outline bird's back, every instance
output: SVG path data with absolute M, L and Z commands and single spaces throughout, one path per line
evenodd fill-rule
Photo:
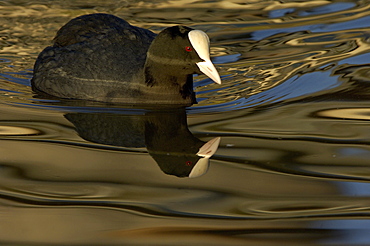
M 77 98 L 84 98 L 89 99 L 93 94 L 97 97 L 106 95 L 110 91 L 121 88 L 124 84 L 137 82 L 140 71 L 143 69 L 146 58 L 146 53 L 151 43 L 156 35 L 148 30 L 129 25 L 126 21 L 112 15 L 104 14 L 93 14 L 79 17 L 72 20 L 61 28 L 54 39 L 54 45 L 46 48 L 41 52 L 35 64 L 32 84 L 34 89 L 43 88 L 44 92 L 55 96 L 69 98 L 76 98 L 75 93 L 79 94 Z

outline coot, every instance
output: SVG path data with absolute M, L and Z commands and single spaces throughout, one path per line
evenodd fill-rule
M 107 14 L 89 14 L 72 19 L 57 32 L 53 45 L 44 49 L 37 58 L 34 67 L 34 74 L 31 81 L 33 90 L 61 98 L 90 100 L 114 103 L 190 105 L 197 102 L 193 91 L 193 81 L 192 74 L 203 73 L 217 83 L 221 83 L 220 76 L 210 59 L 209 50 L 209 37 L 202 31 L 183 26 L 174 26 L 165 29 L 157 35 L 148 30 L 133 26 L 124 20 L 115 16 Z

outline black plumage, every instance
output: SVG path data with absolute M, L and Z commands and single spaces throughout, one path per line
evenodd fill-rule
M 192 74 L 201 72 L 196 64 L 203 61 L 193 48 L 188 36 L 193 29 L 182 26 L 176 26 L 165 29 L 157 35 L 148 30 L 130 25 L 124 20 L 110 14 L 92 14 L 78 17 L 65 24 L 57 33 L 53 45 L 44 49 L 37 58 L 34 68 L 34 75 L 31 81 L 33 90 L 62 98 L 90 100 L 115 103 L 142 104 L 166 104 L 189 105 L 196 102 L 193 90 L 193 83 Z

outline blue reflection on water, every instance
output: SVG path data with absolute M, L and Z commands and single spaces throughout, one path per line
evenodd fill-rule
M 276 9 L 269 12 L 269 18 L 277 18 L 285 16 L 287 14 L 293 13 L 295 10 L 295 8 L 288 8 L 284 9 Z
M 340 85 L 336 77 L 330 76 L 331 71 L 326 71 L 324 72 L 317 72 L 306 74 L 303 76 L 295 76 L 289 79 L 283 83 L 266 91 L 260 93 L 255 95 L 250 96 L 246 101 L 247 104 L 251 104 L 251 106 L 254 106 L 262 104 L 266 101 L 273 102 L 277 102 L 302 96 L 324 91 L 335 87 Z
M 341 11 L 349 9 L 356 6 L 355 3 L 343 2 L 337 2 L 339 3 L 326 4 L 328 5 L 321 6 L 304 11 L 299 12 L 299 15 L 302 16 L 306 16 L 315 15 L 332 13 Z
M 370 183 L 356 182 L 336 182 L 335 181 L 336 185 L 342 193 L 342 194 L 346 196 L 363 197 L 370 197 Z
M 292 33 L 301 31 L 305 31 L 309 30 L 314 33 L 339 31 L 355 29 L 356 28 L 365 28 L 370 26 L 370 16 L 365 16 L 365 17 L 345 22 L 336 23 L 332 24 L 325 24 L 309 25 L 295 26 L 288 28 L 282 28 L 278 25 L 276 25 L 276 29 L 273 28 L 269 29 L 256 31 L 252 33 L 251 39 L 258 41 L 279 33 Z
M 370 219 L 359 220 L 361 219 L 355 220 L 351 219 L 347 220 L 342 219 L 340 220 L 334 220 L 316 221 L 312 222 L 313 228 L 326 229 L 340 231 L 340 235 L 331 238 L 327 238 L 323 240 L 321 240 L 320 244 L 339 245 L 355 245 L 353 244 L 360 245 L 358 244 L 365 245 L 369 245 L 370 241 Z
M 370 53 L 364 53 L 366 54 L 356 55 L 358 56 L 349 57 L 349 58 L 338 61 L 338 65 L 347 64 L 368 64 L 370 61 Z
M 348 210 L 349 214 L 352 210 L 354 213 L 359 215 L 354 217 L 364 217 L 364 219 L 348 219 L 328 220 L 316 221 L 312 222 L 312 227 L 314 228 L 335 230 L 341 232 L 339 237 L 328 238 L 321 242 L 323 244 L 350 245 L 357 244 L 369 245 L 370 241 L 370 221 L 369 216 L 366 215 L 366 206 L 364 206 L 363 202 L 358 201 L 347 206 L 351 206 Z M 370 183 L 358 182 L 340 182 L 334 181 L 333 183 L 335 184 L 341 194 L 341 197 L 370 197 Z M 349 150 L 353 155 L 354 151 Z M 363 213 L 363 216 L 360 214 Z

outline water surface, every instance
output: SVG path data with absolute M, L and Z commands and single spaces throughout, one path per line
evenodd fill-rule
M 32 245 L 69 244 L 80 245 L 284 245 L 370 245 L 370 107 L 370 53 L 370 1 L 155 1 L 31 1 L 8 1 L 0 3 L 0 234 L 1 244 Z M 195 76 L 198 103 L 182 112 L 168 113 L 88 102 L 76 102 L 65 100 L 48 100 L 37 97 L 30 88 L 33 64 L 39 52 L 50 43 L 59 27 L 75 16 L 98 12 L 112 13 L 134 24 L 157 32 L 168 26 L 181 24 L 206 31 L 211 39 L 211 53 L 222 77 L 222 85 L 216 85 L 203 75 Z M 184 154 L 176 163 L 185 168 L 190 164 L 187 146 L 198 145 L 216 137 L 221 137 L 220 147 L 211 159 L 208 173 L 192 180 L 171 175 L 172 161 L 157 156 L 180 146 Z M 152 128 L 165 129 L 166 135 L 150 135 Z M 171 138 L 171 131 L 181 138 Z

